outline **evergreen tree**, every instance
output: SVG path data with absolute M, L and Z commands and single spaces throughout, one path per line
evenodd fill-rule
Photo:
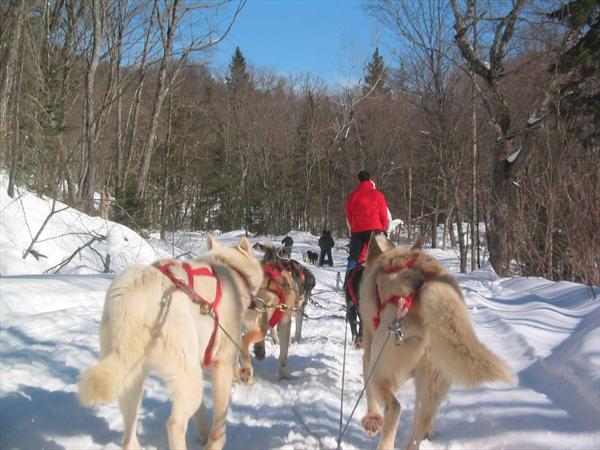
M 229 66 L 229 73 L 226 79 L 226 83 L 229 89 L 235 94 L 245 91 L 249 85 L 250 77 L 247 71 L 246 60 L 239 47 L 236 47 L 235 51 Z
M 379 53 L 378 47 L 376 48 L 372 56 L 371 61 L 367 64 L 366 73 L 364 80 L 363 92 L 366 93 L 372 91 L 373 95 L 381 95 L 390 96 L 390 90 L 388 86 L 388 79 L 389 73 L 382 56 Z
M 558 63 L 552 68 L 561 76 L 560 89 L 560 96 L 565 103 L 569 113 L 576 117 L 585 115 L 592 116 L 592 123 L 600 123 L 600 2 L 596 0 L 574 0 L 548 15 L 566 24 L 576 38 L 570 49 L 559 56 Z M 591 134 L 598 134 L 598 127 L 593 127 Z

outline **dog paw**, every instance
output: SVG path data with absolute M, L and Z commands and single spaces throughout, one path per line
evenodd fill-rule
M 430 429 L 425 433 L 424 438 L 425 439 L 432 441 L 433 440 L 437 437 L 437 433 L 435 429 Z
M 355 349 L 359 349 L 363 348 L 363 338 L 358 336 L 353 339 L 353 346 Z
M 221 433 L 213 432 L 210 437 L 209 441 L 206 443 L 205 450 L 219 450 L 223 449 L 226 440 L 225 433 Z
M 377 433 L 381 431 L 383 424 L 383 420 L 382 416 L 378 414 L 368 415 L 364 416 L 361 420 L 361 424 L 366 433 L 371 437 L 374 437 Z
M 280 369 L 278 375 L 278 379 L 280 380 L 284 379 L 289 380 L 293 379 L 292 375 L 290 373 L 287 369 Z
M 266 351 L 265 344 L 264 340 L 254 344 L 253 349 L 254 354 L 256 358 L 256 359 L 260 361 L 264 359 L 266 355 Z
M 241 383 L 246 384 L 252 384 L 253 382 L 253 372 L 252 368 L 241 368 L 239 371 L 239 375 L 238 377 Z

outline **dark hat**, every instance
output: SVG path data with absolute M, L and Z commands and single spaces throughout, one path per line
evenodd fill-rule
M 365 170 L 361 170 L 358 174 L 358 179 L 361 181 L 366 181 L 370 179 L 370 175 L 368 171 Z

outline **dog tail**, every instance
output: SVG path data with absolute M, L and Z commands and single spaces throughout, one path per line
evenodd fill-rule
M 160 277 L 157 277 L 157 270 L 153 268 L 132 266 L 123 271 L 113 282 L 107 293 L 100 329 L 100 362 L 84 371 L 79 380 L 79 399 L 84 406 L 91 406 L 96 404 L 114 402 L 128 386 L 143 374 L 143 366 L 150 338 L 149 332 L 144 328 L 143 301 L 147 292 L 160 291 Z
M 474 387 L 486 382 L 500 381 L 513 382 L 512 374 L 505 362 L 494 354 L 478 340 L 468 316 L 468 312 L 458 286 L 449 276 L 447 280 L 442 279 L 426 283 L 422 287 L 420 295 L 420 313 L 431 340 L 431 362 L 436 366 L 452 381 L 469 387 Z
M 122 391 L 124 386 L 124 381 L 128 374 L 129 370 L 125 366 L 117 353 L 111 353 L 97 365 L 87 369 L 81 376 L 79 384 L 79 396 L 81 403 L 85 406 L 92 406 L 96 404 L 114 402 Z

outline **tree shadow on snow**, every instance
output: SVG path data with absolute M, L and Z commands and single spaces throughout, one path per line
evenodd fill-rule
M 68 437 L 84 435 L 90 436 L 94 442 L 105 445 L 111 442 L 119 442 L 121 437 L 119 432 L 110 429 L 106 420 L 96 416 L 94 411 L 81 406 L 76 393 L 60 391 L 51 392 L 37 387 L 25 387 L 16 392 L 11 393 L 0 398 L 0 448 L 41 449 L 65 449 L 52 438 L 62 436 Z

